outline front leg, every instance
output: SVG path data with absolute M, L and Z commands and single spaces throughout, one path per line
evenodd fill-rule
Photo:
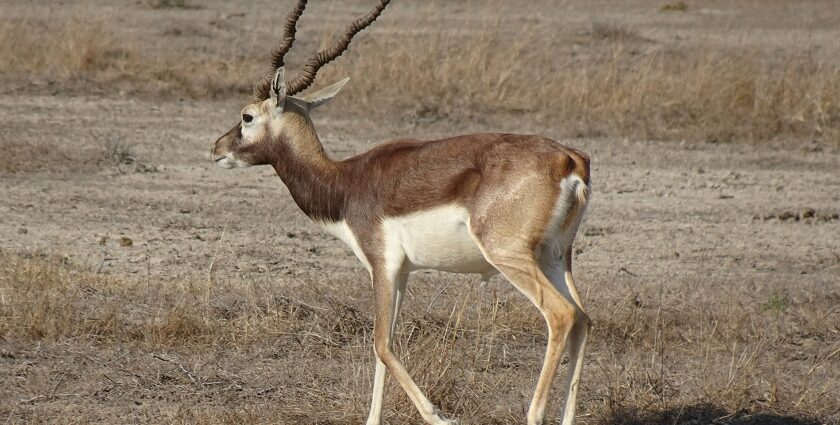
M 383 401 L 386 370 L 385 364 L 377 357 L 369 416 L 366 423 L 368 425 L 379 425 L 381 421 L 382 401 Z M 391 323 L 389 336 L 391 349 L 393 346 L 393 340 L 407 282 L 408 278 L 408 273 L 401 273 L 395 277 L 393 285 L 393 294 L 390 307 L 391 317 Z
M 388 370 L 394 377 L 414 404 L 420 414 L 427 423 L 433 425 L 454 425 L 455 421 L 444 418 L 418 387 L 392 350 L 392 336 L 396 318 L 398 299 L 402 298 L 402 291 L 404 287 L 404 281 L 400 284 L 401 278 L 404 274 L 401 266 L 402 262 L 397 263 L 401 267 L 386 267 L 384 260 L 378 264 L 371 262 L 375 309 L 374 334 L 374 347 L 377 360 L 377 369 L 374 380 L 374 391 L 368 425 L 377 424 L 381 416 L 381 405 L 382 389 L 384 385 L 384 368 Z M 396 263 L 390 261 L 390 266 Z M 380 362 L 384 367 L 380 367 Z

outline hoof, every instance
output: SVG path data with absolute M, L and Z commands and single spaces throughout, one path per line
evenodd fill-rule
M 434 419 L 430 423 L 437 425 L 458 425 L 458 421 L 454 419 L 449 419 L 443 416 L 439 410 L 435 408 L 434 415 Z

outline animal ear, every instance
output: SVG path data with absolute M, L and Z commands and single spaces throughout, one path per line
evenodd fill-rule
M 305 96 L 300 99 L 306 102 L 309 110 L 314 109 L 324 104 L 335 96 L 346 84 L 349 80 L 349 78 L 345 78 L 345 79 Z
M 277 109 L 282 109 L 284 105 L 286 96 L 286 85 L 284 75 L 284 67 L 280 66 L 276 71 L 272 79 L 270 90 L 270 98 Z

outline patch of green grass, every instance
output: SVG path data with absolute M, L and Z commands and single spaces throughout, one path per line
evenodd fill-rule
M 775 292 L 768 297 L 768 298 L 761 306 L 762 310 L 766 311 L 783 312 L 787 310 L 789 306 L 789 301 L 782 295 L 776 292 Z
M 676 1 L 678 2 L 668 3 L 662 6 L 661 11 L 673 11 L 686 12 L 688 9 L 688 5 L 683 1 Z

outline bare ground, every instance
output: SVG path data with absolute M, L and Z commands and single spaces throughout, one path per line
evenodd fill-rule
M 0 104 L 0 418 L 12 423 L 364 423 L 373 366 L 369 282 L 353 254 L 304 218 L 270 168 L 223 171 L 207 161 L 211 143 L 233 123 L 246 94 L 222 101 L 131 89 L 117 94 L 83 78 L 54 83 L 9 77 Z M 579 421 L 585 424 L 840 424 L 840 150 L 836 141 L 810 137 L 756 144 L 613 138 L 567 138 L 566 124 L 512 110 L 461 115 L 389 112 L 375 119 L 330 105 L 314 119 L 327 149 L 340 158 L 398 136 L 426 138 L 473 131 L 538 132 L 588 152 L 593 159 L 594 198 L 576 244 L 576 274 L 595 325 L 584 370 Z M 427 272 L 414 274 L 400 327 L 399 353 L 435 403 L 467 423 L 522 423 L 546 341 L 542 321 L 526 300 L 498 278 L 482 289 L 475 278 Z M 801 9 L 770 1 L 764 20 L 741 10 L 753 31 L 705 32 L 703 19 L 717 9 L 707 6 L 701 17 L 659 12 L 659 3 L 639 2 L 611 12 L 610 4 L 573 3 L 565 19 L 589 29 L 593 18 L 650 38 L 686 37 L 699 44 L 710 38 L 761 45 L 802 32 L 802 22 L 831 22 L 831 2 L 811 2 Z M 131 35 L 152 39 L 172 26 L 201 29 L 212 16 L 233 12 L 214 2 L 201 9 L 157 9 L 128 2 L 118 15 Z M 418 423 L 419 419 L 399 388 L 390 382 L 385 415 L 387 423 Z M 809 41 L 830 44 L 830 25 L 822 24 Z M 329 13 L 337 21 L 364 8 L 333 6 Z M 203 46 L 228 41 L 209 26 Z M 268 17 L 244 16 L 259 28 Z

